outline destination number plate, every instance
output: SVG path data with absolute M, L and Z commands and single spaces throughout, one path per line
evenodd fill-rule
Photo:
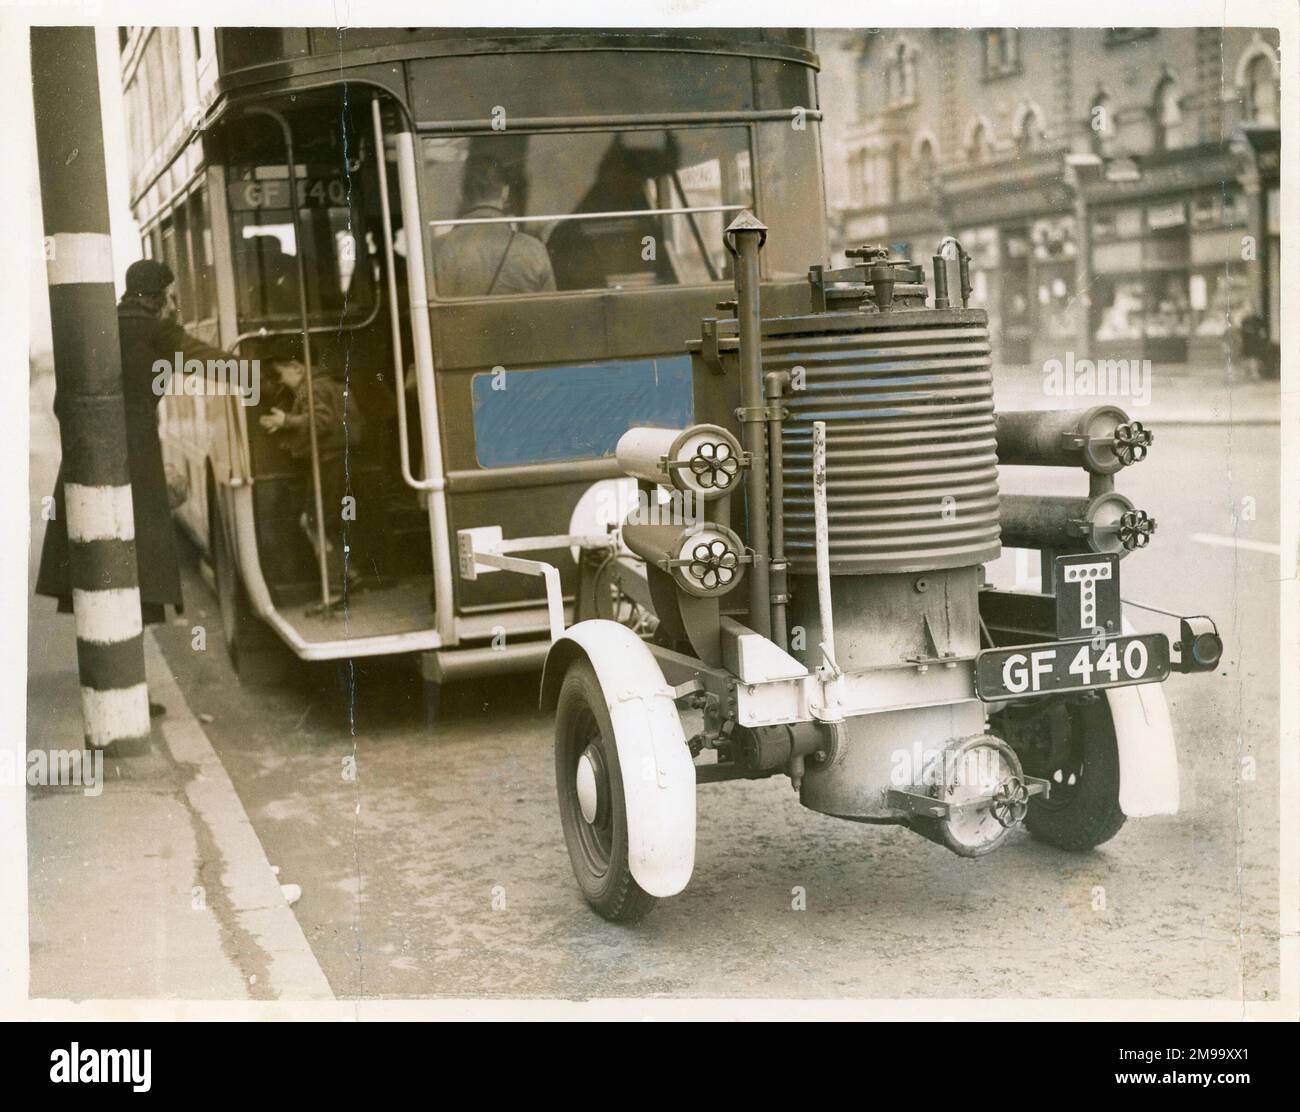
M 1168 638 L 1162 634 L 1139 635 L 1022 646 L 1012 648 L 985 650 L 976 656 L 975 678 L 976 694 L 983 701 L 1001 701 L 1089 688 L 1103 688 L 1162 681 L 1170 674 Z

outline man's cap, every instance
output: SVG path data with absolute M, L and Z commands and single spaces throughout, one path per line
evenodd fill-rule
M 126 292 L 147 295 L 161 294 L 175 281 L 173 271 L 165 263 L 150 259 L 141 259 L 131 264 L 126 271 Z

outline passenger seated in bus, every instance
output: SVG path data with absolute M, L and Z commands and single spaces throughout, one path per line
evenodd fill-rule
M 438 295 L 455 297 L 500 295 L 555 290 L 555 280 L 547 248 L 535 237 L 503 223 L 460 225 L 434 240 L 432 249 Z M 475 154 L 466 161 L 463 177 L 460 218 L 468 220 L 506 216 L 511 191 L 503 171 L 494 159 Z
M 352 393 L 345 399 L 342 384 L 329 373 L 318 369 L 312 375 L 312 392 L 324 519 L 325 549 L 331 601 L 337 601 L 344 587 L 343 531 L 347 454 L 359 447 L 363 433 L 362 416 Z M 312 473 L 307 380 L 304 364 L 289 358 L 272 364 L 283 386 L 292 393 L 292 403 L 288 413 L 276 406 L 260 418 L 260 425 L 270 434 L 287 431 L 283 446 L 300 470 L 305 486 L 305 508 L 298 520 L 318 560 L 319 554 Z M 346 569 L 346 582 L 354 588 L 360 576 L 350 564 Z
M 640 284 L 670 284 L 675 280 L 667 252 L 659 249 L 646 258 L 646 241 L 663 239 L 662 229 L 656 216 L 626 216 L 562 222 L 549 237 L 548 246 L 558 289 L 591 289 Z M 670 136 L 663 149 L 630 147 L 621 135 L 615 137 L 602 156 L 593 183 L 576 206 L 575 214 L 632 213 L 652 208 L 650 190 L 657 179 L 675 172 L 679 149 Z

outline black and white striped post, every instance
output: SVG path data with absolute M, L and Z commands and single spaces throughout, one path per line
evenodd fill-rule
M 121 368 L 94 29 L 73 27 L 35 27 L 30 34 L 39 175 L 43 209 L 70 573 L 86 744 L 98 748 L 117 742 L 123 750 L 136 748 L 149 737 L 150 727 Z

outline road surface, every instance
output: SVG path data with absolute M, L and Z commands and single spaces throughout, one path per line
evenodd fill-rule
M 587 910 L 571 877 L 554 800 L 550 722 L 535 709 L 536 676 L 510 677 L 450 688 L 438 726 L 427 730 L 416 674 L 392 660 L 312 667 L 291 687 L 268 691 L 240 687 L 222 650 L 214 597 L 195 569 L 187 573 L 185 619 L 159 630 L 160 643 L 193 710 L 201 715 L 271 861 L 304 892 L 294 910 L 336 996 L 508 996 L 917 997 L 1277 998 L 1278 427 L 1181 426 L 1161 429 L 1151 458 L 1120 477 L 1119 487 L 1160 521 L 1153 547 L 1123 562 L 1125 597 L 1217 619 L 1227 647 L 1219 676 L 1172 677 L 1166 687 L 1180 744 L 1182 814 L 1130 822 L 1111 843 L 1087 855 L 1066 855 L 1017 832 L 988 859 L 964 860 L 902 829 L 854 825 L 803 810 L 785 778 L 701 786 L 696 870 L 690 886 L 633 929 L 609 925 Z M 1003 489 L 1067 493 L 1084 489 L 1081 473 L 1025 468 L 1004 476 Z M 210 630 L 206 652 L 191 648 L 196 623 Z

